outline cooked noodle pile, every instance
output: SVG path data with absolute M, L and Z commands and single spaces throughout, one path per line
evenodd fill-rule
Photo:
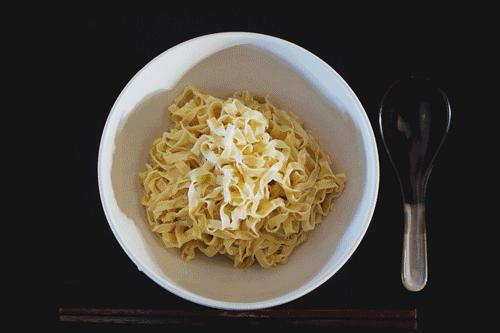
M 248 267 L 256 261 L 264 268 L 287 262 L 292 251 L 307 239 L 307 235 L 330 211 L 333 200 L 343 192 L 345 181 L 345 175 L 332 173 L 330 158 L 320 147 L 316 138 L 303 128 L 303 122 L 296 115 L 277 108 L 265 97 L 255 96 L 249 93 L 236 93 L 234 97 L 223 100 L 200 92 L 188 86 L 169 108 L 172 120 L 171 129 L 154 141 L 147 170 L 139 175 L 145 188 L 143 202 L 152 231 L 158 234 L 167 248 L 180 248 L 182 258 L 187 261 L 194 258 L 198 250 L 210 257 L 218 253 L 232 258 L 235 267 Z

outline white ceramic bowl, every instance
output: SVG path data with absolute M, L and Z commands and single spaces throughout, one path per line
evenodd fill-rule
M 227 309 L 254 309 L 270 307 L 291 301 L 311 291 L 326 281 L 342 267 L 358 246 L 368 227 L 376 204 L 379 180 L 378 152 L 373 132 L 366 113 L 355 94 L 341 77 L 321 59 L 304 49 L 287 41 L 265 35 L 235 32 L 214 34 L 193 39 L 173 47 L 155 58 L 134 76 L 119 95 L 108 117 L 101 140 L 98 163 L 98 179 L 101 199 L 108 222 L 119 243 L 137 267 L 158 284 L 173 293 L 188 300 L 211 307 Z M 247 90 L 261 94 L 270 93 L 274 103 L 303 117 L 307 126 L 317 134 L 323 147 L 334 159 L 336 171 L 345 172 L 348 178 L 345 192 L 336 202 L 331 214 L 311 233 L 308 241 L 294 251 L 287 264 L 265 270 L 256 265 L 246 270 L 234 269 L 227 258 L 207 258 L 201 255 L 189 263 L 182 262 L 178 249 L 165 249 L 149 228 L 140 202 L 142 191 L 137 174 L 148 160 L 152 141 L 169 127 L 167 107 L 186 85 L 193 85 L 202 91 L 217 96 L 230 96 L 234 91 Z

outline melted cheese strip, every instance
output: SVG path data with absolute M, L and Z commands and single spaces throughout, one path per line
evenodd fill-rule
M 248 93 L 236 93 L 233 98 L 222 100 L 199 92 L 188 86 L 169 108 L 172 119 L 172 129 L 154 141 L 151 153 L 151 161 L 140 175 L 144 188 L 143 202 L 152 231 L 159 235 L 167 248 L 180 248 L 182 258 L 187 261 L 194 258 L 197 250 L 211 257 L 218 253 L 228 256 L 233 260 L 235 267 L 247 267 L 257 261 L 263 268 L 285 263 L 293 250 L 307 239 L 307 235 L 330 211 L 333 200 L 343 192 L 346 175 L 332 173 L 330 157 L 322 151 L 316 138 L 303 128 L 303 122 L 296 115 L 279 109 L 270 103 L 267 97 L 254 96 Z

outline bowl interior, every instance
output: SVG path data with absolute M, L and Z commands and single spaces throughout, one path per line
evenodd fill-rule
M 341 267 L 357 246 L 367 228 L 373 209 L 378 183 L 378 165 L 371 127 L 358 100 L 339 76 L 330 70 L 325 70 L 325 64 L 308 52 L 289 43 L 277 39 L 254 36 L 225 34 L 215 38 L 199 38 L 180 45 L 157 57 L 134 77 L 121 94 L 114 106 L 103 135 L 100 152 L 99 171 L 101 195 L 109 223 L 125 251 L 143 271 L 159 284 L 179 295 L 203 304 L 221 307 L 233 307 L 223 302 L 253 304 L 255 308 L 272 305 L 292 299 L 316 287 Z M 230 96 L 234 91 L 247 90 L 260 94 L 270 94 L 273 102 L 280 107 L 295 112 L 305 119 L 306 126 L 319 136 L 321 145 L 333 158 L 335 171 L 346 172 L 347 182 L 345 193 L 335 203 L 332 212 L 310 235 L 310 239 L 292 254 L 287 264 L 266 270 L 256 266 L 248 269 L 234 269 L 228 259 L 221 257 L 207 258 L 201 254 L 191 263 L 183 263 L 177 249 L 165 249 L 155 235 L 150 232 L 141 203 L 142 189 L 136 173 L 144 169 L 153 140 L 170 127 L 167 108 L 186 85 L 193 85 L 202 91 L 220 97 Z

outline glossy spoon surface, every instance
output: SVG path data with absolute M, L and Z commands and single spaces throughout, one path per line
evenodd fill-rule
M 404 223 L 402 266 L 401 275 L 403 284 L 409 291 L 418 291 L 424 288 L 428 279 L 425 206 L 427 184 L 435 158 L 449 130 L 451 118 L 451 112 L 449 100 L 444 92 L 427 79 L 410 78 L 395 82 L 388 90 L 381 101 L 379 120 L 383 141 L 397 174 L 401 189 L 403 201 Z

